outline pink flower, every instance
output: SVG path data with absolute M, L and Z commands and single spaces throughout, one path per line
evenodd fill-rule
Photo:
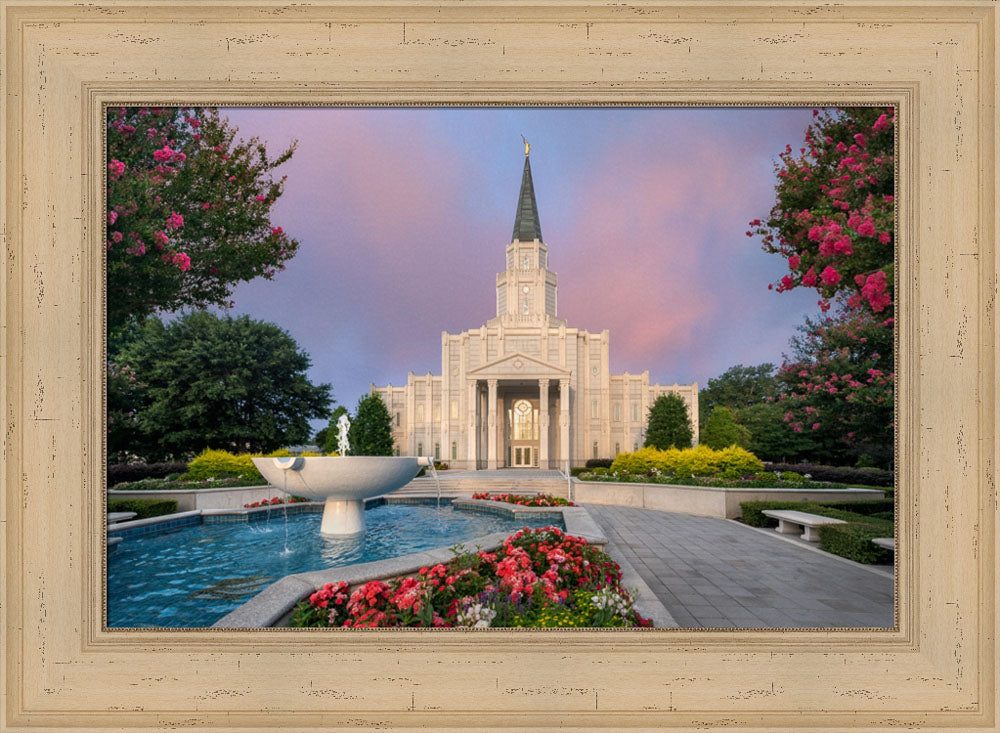
M 815 286 L 817 282 L 817 277 L 813 267 L 810 267 L 803 277 L 802 280 L 803 285 L 810 287 Z
M 865 219 L 857 228 L 857 232 L 863 236 L 873 236 L 877 233 L 873 221 L 870 219 Z
M 800 257 L 797 255 L 793 255 L 788 258 L 788 265 L 790 269 L 797 269 L 800 263 Z
M 867 142 L 865 135 L 861 133 L 858 133 L 853 136 L 855 141 L 860 148 L 866 148 Z
M 122 242 L 123 236 L 121 232 L 116 231 L 111 233 L 110 237 L 113 242 L 118 243 Z
M 888 244 L 891 240 L 891 235 L 887 232 L 883 232 L 878 234 L 878 239 L 881 244 Z
M 118 217 L 118 213 L 114 211 L 110 211 L 107 215 L 107 223 L 112 226 L 116 221 Z
M 117 179 L 125 172 L 125 164 L 119 160 L 112 159 L 108 166 L 109 174 L 112 179 Z
M 173 230 L 177 229 L 184 225 L 184 221 L 183 216 L 173 211 L 166 221 L 166 227 Z
M 838 271 L 831 266 L 827 266 L 821 274 L 822 282 L 827 285 L 834 285 L 840 282 L 841 277 Z
M 872 127 L 873 131 L 880 131 L 889 128 L 890 124 L 886 114 L 884 112 L 875 122 Z
M 256 196 L 255 197 L 255 201 L 259 203 L 265 202 L 268 198 L 264 195 L 258 195 Z
M 812 424 L 812 430 L 818 430 L 820 426 L 820 423 L 817 422 Z
M 161 149 L 154 151 L 153 157 L 155 162 L 168 162 L 172 160 L 176 152 L 166 145 Z
M 165 245 L 169 242 L 167 235 L 162 231 L 156 231 L 153 236 L 154 242 L 157 246 L 157 249 L 163 249 Z
M 172 253 L 171 262 L 178 267 L 181 272 L 185 272 L 189 270 L 191 266 L 190 257 L 185 253 Z

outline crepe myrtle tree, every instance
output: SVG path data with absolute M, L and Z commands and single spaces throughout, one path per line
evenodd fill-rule
M 114 395 L 113 417 L 126 413 L 130 419 L 110 423 L 109 446 L 150 461 L 186 458 L 206 448 L 266 453 L 286 445 L 306 442 L 311 434 L 309 419 L 328 417 L 331 398 L 330 384 L 312 385 L 306 374 L 311 362 L 288 333 L 275 325 L 243 316 L 234 318 L 197 310 L 166 323 L 151 315 L 113 357 L 108 396 Z
M 372 393 L 361 398 L 358 403 L 353 421 L 350 425 L 348 436 L 351 455 L 377 456 L 389 456 L 393 454 L 394 441 L 392 437 L 391 416 L 379 393 Z
M 119 330 L 143 321 L 148 315 L 186 308 L 230 307 L 234 285 L 257 277 L 272 278 L 296 252 L 299 244 L 271 221 L 271 208 L 282 193 L 284 178 L 274 179 L 270 173 L 292 156 L 295 144 L 272 157 L 259 139 L 237 140 L 237 130 L 213 108 L 121 107 L 107 110 L 107 319 L 111 338 Z
M 649 409 L 648 421 L 644 446 L 650 446 L 663 450 L 673 447 L 680 449 L 692 447 L 693 431 L 687 407 L 683 399 L 674 393 L 659 395 Z
M 795 152 L 788 144 L 776 167 L 776 202 L 767 218 L 751 220 L 747 236 L 760 237 L 764 251 L 778 254 L 786 260 L 789 272 L 772 285 L 780 292 L 802 287 L 815 289 L 821 297 L 817 304 L 826 313 L 834 297 L 843 294 L 847 306 L 880 315 L 882 320 L 893 318 L 894 164 L 894 137 L 896 121 L 894 108 L 861 107 L 813 111 L 814 120 L 805 133 L 804 144 Z

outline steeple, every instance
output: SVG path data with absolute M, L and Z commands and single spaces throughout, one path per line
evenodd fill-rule
M 542 236 L 532 180 L 529 155 L 530 149 L 529 145 L 525 141 L 525 160 L 520 191 L 513 232 L 512 240 L 518 240 L 522 242 L 529 242 L 536 239 L 542 242 Z

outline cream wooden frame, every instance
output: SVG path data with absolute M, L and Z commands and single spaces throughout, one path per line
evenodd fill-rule
M 12 730 L 206 727 L 218 729 L 491 728 L 546 729 L 709 728 L 858 730 L 893 727 L 994 729 L 996 708 L 996 316 L 996 4 L 985 1 L 938 3 L 848 0 L 837 4 L 666 1 L 607 4 L 591 0 L 323 1 L 282 5 L 274 1 L 190 3 L 152 0 L 79 4 L 61 0 L 0 0 L 2 65 L 3 336 L 0 369 L 4 411 L 2 627 L 3 668 L 1 726 Z M 101 622 L 103 369 L 102 104 L 138 101 L 167 104 L 606 103 L 805 104 L 892 103 L 899 106 L 899 414 L 898 627 L 887 631 L 676 631 L 478 632 L 108 631 Z

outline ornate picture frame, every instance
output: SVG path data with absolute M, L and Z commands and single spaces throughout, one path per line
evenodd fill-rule
M 2 627 L 4 728 L 18 731 L 39 728 L 401 729 L 714 728 L 785 729 L 992 728 L 996 721 L 996 354 L 996 3 L 880 4 L 852 1 L 836 5 L 655 2 L 609 5 L 586 1 L 398 3 L 319 2 L 307 4 L 60 3 L 2 0 L 3 335 L 0 371 L 4 406 Z M 891 631 L 506 630 L 360 630 L 344 633 L 268 629 L 116 632 L 103 628 L 104 361 L 103 110 L 108 103 L 330 105 L 806 105 L 893 104 L 899 109 L 898 175 L 897 484 L 897 627 Z

